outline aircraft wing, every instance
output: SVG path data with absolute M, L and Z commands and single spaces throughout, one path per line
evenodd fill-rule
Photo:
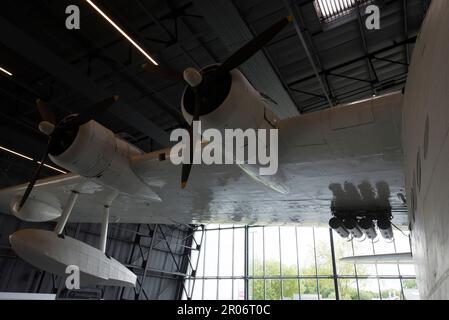
M 413 264 L 413 258 L 412 253 L 408 252 L 406 253 L 384 254 L 373 255 L 355 256 L 341 258 L 340 261 L 345 262 L 359 264 Z
M 180 188 L 181 167 L 173 165 L 167 156 L 168 149 L 142 155 L 131 160 L 131 169 L 159 196 L 160 201 L 139 198 L 120 193 L 111 206 L 111 222 L 134 223 L 169 223 L 278 224 L 327 224 L 331 216 L 331 206 L 338 210 L 374 210 L 391 206 L 396 225 L 406 226 L 408 222 L 405 206 L 397 197 L 397 193 L 405 193 L 402 163 L 402 152 L 400 140 L 401 93 L 375 99 L 371 99 L 357 104 L 334 108 L 284 120 L 279 125 L 279 169 L 276 176 L 267 178 L 287 191 L 282 193 L 262 183 L 236 165 L 194 165 L 187 189 Z M 61 205 L 67 200 L 71 189 L 80 188 L 80 194 L 69 221 L 97 223 L 101 221 L 102 206 L 113 190 L 73 174 L 39 180 L 32 194 L 49 193 L 55 195 Z M 7 212 L 12 197 L 24 192 L 26 185 L 0 190 L 0 211 Z

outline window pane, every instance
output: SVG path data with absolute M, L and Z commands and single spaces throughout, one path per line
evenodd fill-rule
M 300 292 L 301 294 L 300 299 L 303 300 L 318 300 L 317 281 L 316 279 L 301 279 L 300 282 Z
M 378 273 L 379 275 L 398 276 L 399 274 L 398 265 L 396 264 L 378 264 Z
M 359 279 L 358 284 L 359 282 L 360 300 L 378 300 L 380 299 L 379 295 L 379 291 L 378 280 L 376 279 Z
M 376 266 L 373 264 L 357 264 L 355 267 L 356 272 L 358 276 L 376 276 Z
M 192 297 L 193 300 L 201 300 L 202 298 L 202 292 L 203 284 L 203 280 L 196 279 L 194 285 L 194 289 Z
M 374 246 L 375 254 L 382 254 L 395 253 L 394 243 L 392 242 L 387 241 L 380 237 L 378 241 L 374 243 Z
M 282 275 L 297 276 L 298 274 L 297 261 L 296 238 L 295 231 L 295 227 L 282 227 L 280 235 L 281 235 L 281 248 L 282 270 Z
M 420 298 L 416 280 L 414 279 L 404 279 L 402 282 L 404 294 L 406 300 L 419 300 Z
M 341 262 L 340 259 L 344 257 L 353 256 L 352 242 L 342 238 L 335 232 L 333 232 L 334 245 L 337 270 L 337 275 L 355 276 L 355 266 L 353 263 Z
M 400 253 L 401 252 L 410 252 L 410 241 L 408 236 L 409 233 L 410 232 L 404 231 L 403 230 L 404 234 L 403 235 L 402 233 L 398 231 L 394 231 L 396 250 L 396 251 Z M 405 233 L 407 236 L 404 236 Z
M 232 252 L 233 248 L 233 244 L 232 229 L 227 229 L 225 230 L 220 230 L 220 249 L 219 253 L 220 257 L 219 262 L 219 276 L 232 276 L 233 256 Z
M 219 295 L 218 299 L 221 300 L 230 300 L 232 299 L 233 287 L 232 289 L 233 281 L 234 280 L 226 279 L 221 279 L 223 280 L 219 280 L 218 284 L 219 286 L 219 290 L 218 288 Z
M 279 231 L 279 227 L 265 227 L 264 234 L 265 232 L 265 269 L 266 275 L 273 276 L 277 275 L 278 277 L 280 274 L 280 262 Z
M 260 279 L 255 279 L 257 280 L 250 280 L 249 283 L 249 298 L 252 300 L 263 300 L 264 298 L 264 280 Z
M 313 236 L 313 232 L 312 228 L 302 227 L 298 227 L 298 243 L 299 259 L 300 275 L 316 275 L 315 260 L 314 247 Z
M 217 300 L 217 280 L 213 279 L 215 280 L 204 280 L 204 288 L 203 299 L 206 300 Z
M 358 300 L 359 298 L 358 296 L 357 283 L 356 279 L 340 279 L 338 280 L 339 290 L 339 299 L 342 300 Z
M 250 228 L 249 231 L 249 262 L 250 260 L 249 269 L 249 274 L 256 276 L 263 276 L 263 235 L 262 228 L 256 227 L 258 228 Z
M 295 279 L 293 280 L 283 280 L 283 300 L 299 300 L 299 280 Z
M 332 275 L 333 273 L 331 252 L 330 241 L 329 228 L 314 228 L 315 238 L 316 257 L 318 274 L 321 275 Z
M 372 242 L 368 241 L 363 241 L 353 240 L 354 251 L 354 255 L 358 256 L 361 255 L 372 255 L 374 254 Z M 357 266 L 356 264 L 356 269 L 357 275 L 376 275 L 376 269 L 374 264 L 358 264 Z
M 401 284 L 399 279 L 390 279 L 386 280 L 382 279 L 381 281 L 380 279 L 380 285 L 382 297 L 382 300 L 401 300 L 402 298 L 401 288 Z
M 400 270 L 400 274 L 404 276 L 415 276 L 416 274 L 415 270 L 415 266 L 411 264 L 400 264 L 399 266 Z
M 320 279 L 319 282 L 319 289 L 320 299 L 323 300 L 335 300 L 336 298 L 334 280 L 332 279 Z
M 245 245 L 244 241 L 245 229 L 241 228 L 234 230 L 234 276 L 243 276 L 244 274 L 244 264 L 245 258 L 244 256 L 245 252 L 244 245 Z
M 354 254 L 357 255 L 370 255 L 374 254 L 373 247 L 373 245 L 371 241 L 360 241 L 356 239 L 354 239 L 353 242 L 354 250 Z
M 207 276 L 217 276 L 218 258 L 218 230 L 212 231 L 207 231 L 207 236 L 205 249 L 204 247 L 205 252 L 205 267 L 204 274 Z
M 244 300 L 245 298 L 245 289 L 244 280 L 234 280 L 233 297 L 234 300 Z
M 266 300 L 280 300 L 281 296 L 281 288 L 280 284 L 281 284 L 280 280 L 273 280 L 269 279 L 271 280 L 266 280 L 266 284 L 265 282 L 266 288 Z

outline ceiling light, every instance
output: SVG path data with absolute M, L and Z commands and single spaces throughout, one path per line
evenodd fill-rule
M 30 157 L 20 153 L 4 147 L 2 146 L 0 146 L 0 150 L 2 150 L 12 154 L 30 161 L 35 161 L 34 159 Z M 63 174 L 67 174 L 67 172 L 59 169 L 50 165 L 44 164 L 44 166 L 48 168 Z M 40 164 L 41 163 L 40 161 L 36 161 Z
M 1 67 L 0 66 L 0 71 L 1 71 L 9 76 L 12 76 L 12 73 L 5 69 Z
M 105 19 L 119 32 L 137 49 L 149 60 L 155 65 L 159 64 L 141 47 L 129 36 L 110 18 L 98 7 L 90 0 L 86 0 L 86 2 L 90 5 Z

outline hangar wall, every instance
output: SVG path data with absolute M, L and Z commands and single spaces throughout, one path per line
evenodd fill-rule
M 60 277 L 56 277 L 35 268 L 16 256 L 10 247 L 8 237 L 16 230 L 26 228 L 36 228 L 51 229 L 55 226 L 51 223 L 41 224 L 25 223 L 10 215 L 0 214 L 0 292 L 55 293 L 58 299 L 76 298 L 85 299 L 115 299 L 136 300 L 180 299 L 183 292 L 183 275 L 186 271 L 189 251 L 185 248 L 190 246 L 192 239 L 189 235 L 192 230 L 190 226 L 170 226 L 123 224 L 110 224 L 107 246 L 107 253 L 133 270 L 138 276 L 138 283 L 136 291 L 131 288 L 106 287 L 102 286 L 83 287 L 78 291 L 67 291 L 64 284 L 65 280 Z M 92 224 L 68 224 L 66 228 L 66 235 L 70 236 L 94 246 L 98 245 L 100 230 L 100 225 Z M 145 260 L 149 261 L 145 269 Z
M 407 191 L 412 234 L 412 242 L 415 261 L 417 265 L 417 274 L 421 296 L 426 299 L 448 299 L 449 293 L 449 236 L 448 230 L 449 222 L 448 208 L 449 204 L 449 172 L 448 168 L 449 152 L 449 110 L 448 106 L 449 94 L 448 86 L 449 76 L 449 66 L 447 59 L 449 52 L 449 43 L 447 39 L 447 31 L 449 27 L 449 2 L 444 0 L 433 1 L 424 22 L 413 57 L 414 61 L 420 57 L 419 63 L 414 63 L 410 73 L 409 80 L 405 94 L 403 128 L 404 149 L 406 162 Z M 425 42 L 419 39 L 428 39 Z

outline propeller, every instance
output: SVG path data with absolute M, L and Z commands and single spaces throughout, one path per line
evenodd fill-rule
M 112 96 L 100 101 L 84 111 L 82 113 L 66 117 L 58 122 L 55 115 L 44 101 L 39 98 L 36 102 L 38 110 L 43 120 L 39 125 L 39 130 L 48 136 L 48 140 L 46 148 L 42 157 L 21 199 L 19 206 L 19 211 L 26 202 L 48 158 L 49 154 L 59 154 L 68 147 L 75 138 L 78 131 L 79 127 L 94 119 L 103 113 L 118 100 L 118 96 Z
M 187 184 L 188 178 L 189 178 L 193 162 L 194 152 L 193 129 L 193 122 L 195 121 L 199 121 L 199 114 L 201 107 L 201 98 L 199 94 L 198 95 L 198 90 L 197 86 L 193 87 L 192 87 L 194 91 L 195 95 L 195 106 L 193 119 L 189 129 L 190 143 L 190 159 L 189 163 L 183 163 L 182 165 L 181 180 L 181 188 L 185 188 Z M 201 83 L 201 81 L 197 84 Z
M 216 67 L 208 70 L 204 69 L 200 72 L 193 68 L 187 68 L 182 75 L 177 71 L 163 68 L 159 66 L 152 66 L 146 65 L 145 70 L 156 75 L 169 79 L 177 79 L 181 78 L 192 90 L 194 103 L 193 114 L 193 119 L 189 129 L 190 139 L 190 164 L 182 164 L 181 183 L 181 187 L 185 189 L 192 166 L 193 154 L 193 121 L 198 121 L 205 107 L 210 108 L 212 104 L 216 105 L 222 103 L 223 92 L 227 92 L 223 88 L 226 77 L 232 70 L 238 67 L 245 62 L 260 50 L 280 32 L 289 22 L 293 21 L 293 16 L 289 16 L 280 20 L 245 44 L 245 45 L 236 51 L 222 63 Z
M 276 23 L 261 33 L 251 40 L 246 44 L 235 52 L 229 57 L 220 65 L 216 71 L 218 75 L 219 74 L 225 73 L 230 71 L 238 67 L 246 61 L 260 50 L 270 41 L 287 25 L 293 20 L 293 16 L 287 16 Z

